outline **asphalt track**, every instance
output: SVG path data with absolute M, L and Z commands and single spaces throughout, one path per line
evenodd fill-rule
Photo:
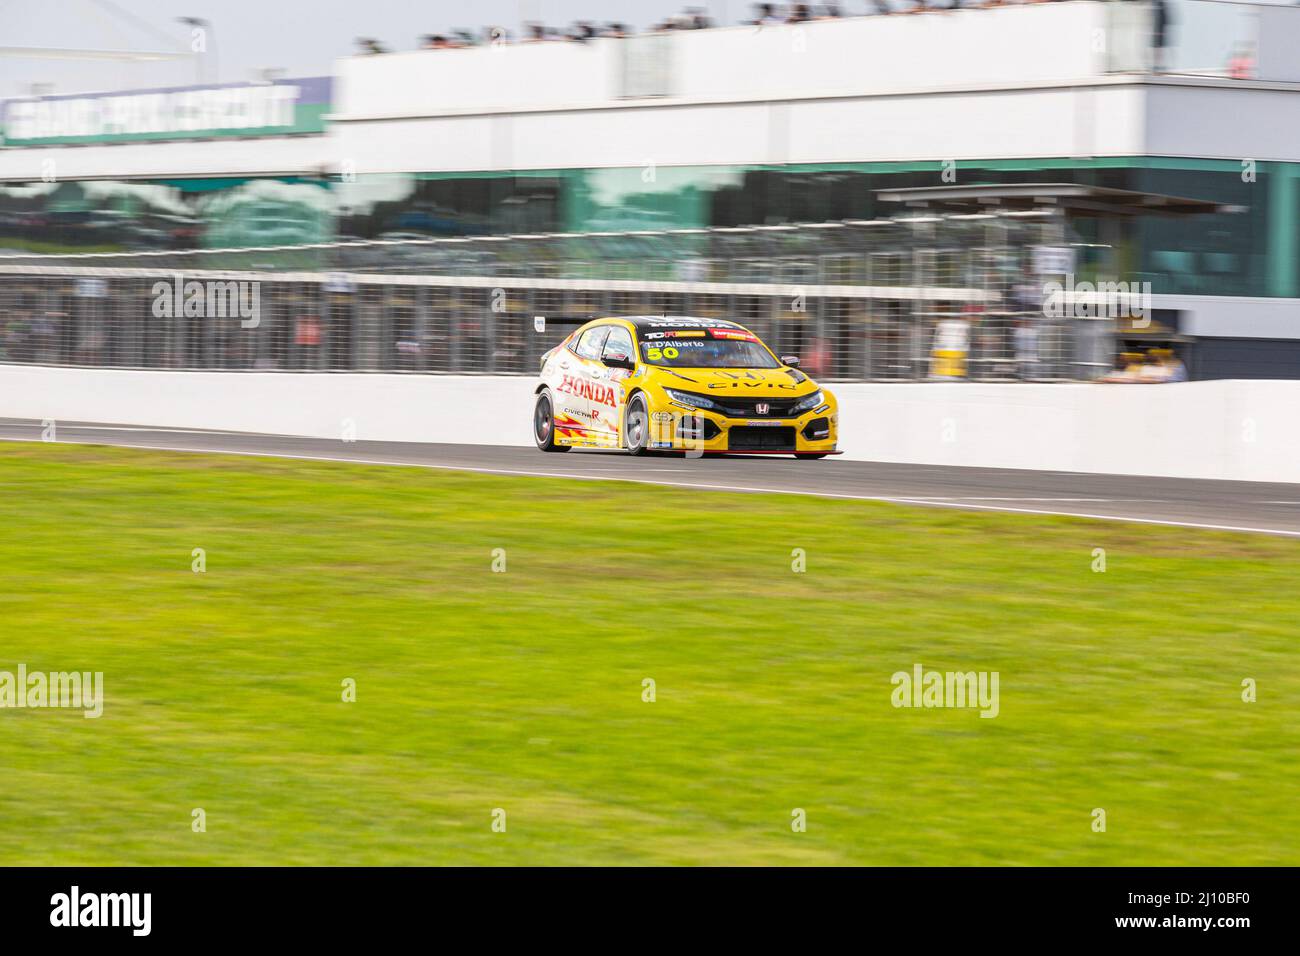
M 975 510 L 1074 516 L 1106 520 L 1300 537 L 1300 485 L 846 461 L 833 458 L 817 460 L 754 456 L 633 458 L 622 453 L 578 451 L 547 455 L 533 448 L 483 445 L 358 442 L 231 432 L 58 422 L 56 441 L 178 451 L 270 456 L 311 460 L 403 465 L 499 474 L 647 483 L 717 491 L 796 494 Z M 0 418 L 0 440 L 41 441 L 41 423 Z

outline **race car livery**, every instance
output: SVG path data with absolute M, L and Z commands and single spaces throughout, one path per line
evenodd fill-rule
M 837 453 L 838 412 L 835 397 L 797 368 L 798 360 L 791 356 L 779 358 L 753 332 L 730 320 L 677 316 L 636 316 L 597 319 L 582 325 L 541 358 L 541 379 L 535 390 L 533 430 L 536 443 L 543 451 L 562 452 L 574 447 L 625 449 L 635 455 L 658 451 L 706 454 L 785 454 L 815 458 Z

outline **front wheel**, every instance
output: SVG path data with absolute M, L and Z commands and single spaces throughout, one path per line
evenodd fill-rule
M 534 436 L 538 448 L 545 452 L 569 452 L 572 446 L 556 444 L 554 440 L 554 418 L 552 402 L 548 391 L 543 391 L 538 395 L 534 413 Z
M 795 457 L 801 459 L 821 459 L 827 457 L 828 453 L 796 453 Z
M 649 417 L 645 398 L 642 393 L 637 393 L 628 402 L 625 413 L 625 426 L 627 449 L 631 455 L 637 456 L 646 454 L 649 443 Z

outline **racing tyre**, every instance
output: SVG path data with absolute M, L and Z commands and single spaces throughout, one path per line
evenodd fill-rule
M 534 435 L 536 443 L 539 449 L 545 452 L 569 452 L 572 446 L 556 444 L 554 440 L 555 425 L 552 401 L 549 391 L 545 390 L 538 395 L 534 413 Z
M 626 406 L 625 419 L 625 425 L 627 448 L 630 454 L 635 456 L 647 454 L 649 442 L 649 416 L 644 394 L 638 393 L 631 398 Z
M 827 453 L 797 453 L 795 457 L 802 459 L 821 459 L 827 457 Z

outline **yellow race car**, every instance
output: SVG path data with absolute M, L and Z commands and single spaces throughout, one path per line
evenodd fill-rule
M 702 454 L 787 454 L 814 459 L 837 453 L 837 406 L 835 398 L 797 369 L 798 359 L 789 355 L 779 359 L 754 333 L 735 323 L 716 319 L 668 316 L 600 318 L 584 324 L 541 358 L 541 380 L 536 388 L 533 427 L 537 447 L 546 452 L 566 452 L 575 447 L 627 449 L 633 456 L 660 450 Z

